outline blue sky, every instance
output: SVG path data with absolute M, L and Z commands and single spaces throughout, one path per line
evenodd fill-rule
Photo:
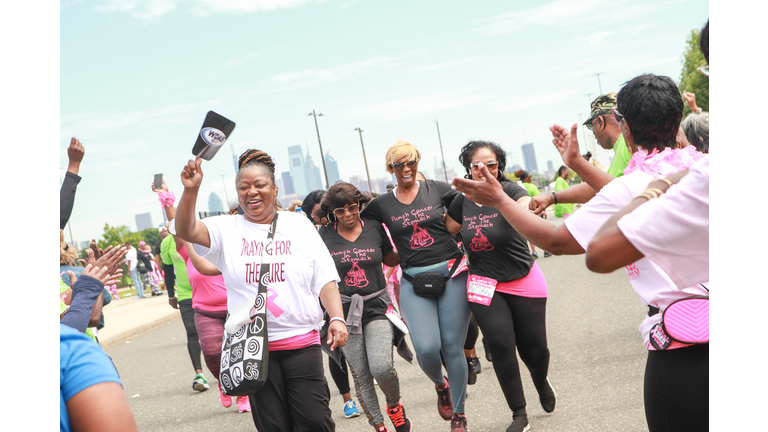
M 702 27 L 709 15 L 707 1 L 655 1 L 445 2 L 361 1 L 347 0 L 227 1 L 211 0 L 62 1 L 60 13 L 60 92 L 59 167 L 67 166 L 66 149 L 73 135 L 87 148 L 70 229 L 75 241 L 100 237 L 105 222 L 135 230 L 135 214 L 151 212 L 155 225 L 162 221 L 159 203 L 149 187 L 155 173 L 164 173 L 169 186 L 180 196 L 182 189 L 178 174 L 188 158 L 206 111 L 213 110 L 238 123 L 225 147 L 202 168 L 205 175 L 197 210 L 206 210 L 210 191 L 234 201 L 234 171 L 231 154 L 254 148 L 263 149 L 281 161 L 287 159 L 286 146 L 301 144 L 321 163 L 314 122 L 307 114 L 313 110 L 325 114 L 318 119 L 323 148 L 338 159 L 342 178 L 365 174 L 358 133 L 353 128 L 361 127 L 372 178 L 385 177 L 384 152 L 400 138 L 416 144 L 424 158 L 420 168 L 433 178 L 435 158 L 440 158 L 435 118 L 439 123 L 446 164 L 461 172 L 457 152 L 470 138 L 496 141 L 508 151 L 510 163 L 523 163 L 521 144 L 534 142 L 540 170 L 546 170 L 547 159 L 562 165 L 548 129 L 554 123 L 570 125 L 588 116 L 590 100 L 599 95 L 598 76 L 603 92 L 618 91 L 622 83 L 645 71 L 670 76 L 678 82 L 686 36 L 693 29 Z

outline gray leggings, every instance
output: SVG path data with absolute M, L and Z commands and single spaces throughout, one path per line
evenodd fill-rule
M 401 277 L 400 306 L 402 315 L 409 329 L 411 338 L 419 365 L 428 377 L 437 385 L 443 384 L 443 372 L 440 352 L 444 355 L 451 393 L 454 412 L 463 414 L 467 382 L 467 363 L 463 349 L 470 318 L 470 312 L 466 291 L 467 273 L 464 272 L 446 282 L 445 292 L 438 298 L 427 298 L 418 296 L 414 293 L 412 283 Z M 449 272 L 448 265 L 444 263 L 436 268 L 427 270 L 441 273 L 447 276 Z M 410 275 L 420 272 L 416 267 L 406 270 Z
M 374 425 L 384 423 L 373 381 L 375 379 L 385 396 L 387 404 L 394 406 L 400 401 L 400 394 L 399 381 L 393 362 L 393 332 L 391 322 L 387 319 L 375 320 L 363 325 L 363 334 L 349 334 L 347 343 L 342 349 L 343 353 L 347 360 L 354 380 L 358 398 L 370 424 Z

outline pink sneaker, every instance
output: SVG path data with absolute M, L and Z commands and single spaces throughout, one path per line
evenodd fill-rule
M 240 413 L 249 412 L 251 411 L 251 407 L 249 402 L 249 398 L 246 396 L 240 396 L 236 398 L 236 402 Z
M 222 404 L 225 408 L 229 408 L 232 404 L 232 397 L 230 396 L 224 395 L 220 385 L 219 384 L 220 394 L 220 399 Z

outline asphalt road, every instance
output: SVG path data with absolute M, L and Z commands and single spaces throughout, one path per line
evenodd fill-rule
M 557 409 L 549 415 L 539 405 L 536 391 L 522 362 L 523 383 L 528 405 L 528 415 L 533 431 L 646 431 L 642 394 L 646 354 L 638 328 L 645 310 L 631 288 L 623 269 L 608 275 L 589 273 L 584 264 L 584 256 L 554 256 L 537 260 L 548 282 L 549 292 L 547 323 L 550 353 L 550 380 L 558 394 Z M 192 390 L 193 371 L 185 345 L 185 333 L 180 319 L 107 348 L 123 380 L 124 388 L 140 430 L 150 432 L 173 431 L 240 431 L 255 430 L 250 414 L 238 414 L 235 404 L 226 410 L 220 403 L 214 380 L 204 366 L 212 390 L 201 393 Z M 492 364 L 485 360 L 482 345 L 478 339 L 477 348 L 483 368 L 476 385 L 469 386 L 466 408 L 469 431 L 504 431 L 511 421 L 511 415 L 497 382 Z M 436 411 L 436 395 L 432 384 L 415 364 L 409 364 L 395 354 L 395 363 L 401 382 L 402 401 L 416 431 L 449 431 L 449 423 L 440 419 Z M 326 373 L 332 395 L 331 406 L 337 431 L 344 432 L 372 430 L 364 416 L 348 419 L 343 418 L 342 401 L 330 376 Z M 390 420 L 385 418 L 385 424 L 391 428 Z M 380 404 L 385 398 L 379 392 Z

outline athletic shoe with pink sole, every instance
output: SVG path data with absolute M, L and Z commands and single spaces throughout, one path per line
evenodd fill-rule
M 231 407 L 232 403 L 232 397 L 230 396 L 224 395 L 223 391 L 220 385 L 219 386 L 220 394 L 220 398 L 222 405 L 226 408 L 227 408 Z
M 449 421 L 453 418 L 453 407 L 451 397 L 450 387 L 446 377 L 444 377 L 445 388 L 440 388 L 435 386 L 438 397 L 437 405 L 439 414 L 444 420 Z
M 250 412 L 251 410 L 249 399 L 247 396 L 239 396 L 236 398 L 236 402 L 238 407 L 238 411 L 241 413 Z

